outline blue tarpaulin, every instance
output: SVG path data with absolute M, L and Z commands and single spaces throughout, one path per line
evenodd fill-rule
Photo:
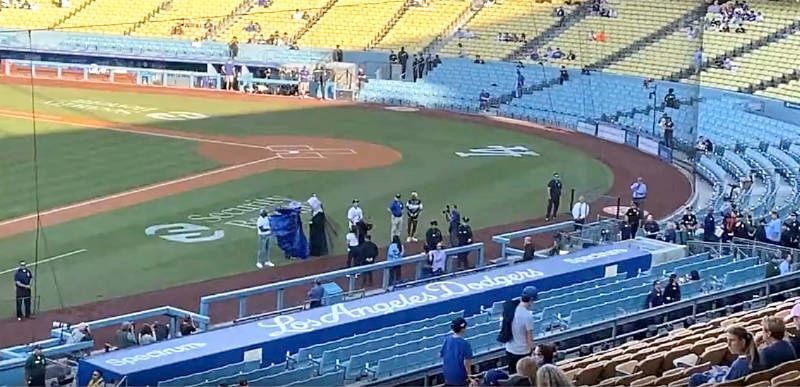
M 300 215 L 302 209 L 299 203 L 291 203 L 290 205 L 277 208 L 274 214 L 269 216 L 270 226 L 279 246 L 288 257 L 304 259 L 308 257 L 309 253 L 309 248 L 307 239 L 303 231 L 303 224 Z

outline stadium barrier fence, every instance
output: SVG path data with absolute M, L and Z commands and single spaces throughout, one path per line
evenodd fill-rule
M 251 297 L 275 292 L 276 298 L 276 310 L 282 310 L 286 308 L 285 293 L 287 289 L 299 286 L 305 286 L 310 287 L 316 281 L 326 282 L 345 277 L 349 278 L 346 293 L 351 293 L 357 290 L 356 275 L 381 270 L 382 274 L 382 289 L 390 289 L 390 269 L 410 264 L 415 266 L 414 281 L 424 279 L 424 268 L 428 260 L 427 254 L 422 253 L 406 257 L 396 261 L 387 261 L 343 269 L 317 275 L 287 280 L 279 282 L 200 297 L 199 311 L 201 315 L 210 317 L 210 306 L 215 303 L 230 300 L 238 300 L 238 306 L 237 319 L 247 317 L 247 299 Z M 448 256 L 456 255 L 460 253 L 477 253 L 476 268 L 485 267 L 484 243 L 474 243 L 469 245 L 444 249 Z M 452 271 L 453 259 L 447 259 L 448 273 Z

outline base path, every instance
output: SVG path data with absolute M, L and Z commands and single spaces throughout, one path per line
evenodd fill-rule
M 145 136 L 154 136 L 196 142 L 198 153 L 223 165 L 223 167 L 106 196 L 100 197 L 15 218 L 0 221 L 0 239 L 34 230 L 39 219 L 42 226 L 50 226 L 89 216 L 112 211 L 173 195 L 227 182 L 277 169 L 315 171 L 340 170 L 353 170 L 388 166 L 402 159 L 401 153 L 386 146 L 354 140 L 303 136 L 274 136 L 232 137 L 203 135 L 170 130 L 71 117 L 62 117 L 50 115 L 36 115 L 37 121 L 87 128 L 113 131 Z M 27 113 L 0 109 L 0 117 L 24 119 L 34 119 Z
M 37 319 L 20 323 L 12 319 L 0 321 L 0 342 L 3 346 L 28 342 L 47 337 L 53 320 L 75 323 L 166 305 L 196 310 L 201 296 L 220 292 L 321 273 L 344 267 L 346 262 L 346 256 L 330 256 L 294 264 L 145 293 L 117 298 L 39 314 Z M 657 159 L 624 145 L 612 143 L 576 133 L 518 121 L 496 120 L 480 116 L 461 115 L 434 111 L 423 111 L 408 114 L 423 114 L 477 122 L 483 124 L 496 126 L 551 139 L 581 150 L 605 163 L 614 172 L 614 180 L 608 194 L 628 199 L 630 183 L 640 176 L 647 181 L 649 189 L 648 209 L 657 217 L 666 216 L 682 206 L 691 195 L 691 184 L 681 172 Z M 499 253 L 495 244 L 491 242 L 491 236 L 504 232 L 541 225 L 542 220 L 530 220 L 475 231 L 475 239 L 487 243 L 487 258 Z M 187 94 L 214 99 L 219 97 L 264 100 L 281 97 L 254 96 L 214 91 L 192 90 Z M 234 319 L 236 311 L 236 302 L 231 302 L 212 308 L 212 316 L 216 322 Z M 273 309 L 275 300 L 272 295 L 255 298 L 248 303 L 248 308 L 252 313 Z M 142 88 L 94 83 L 86 87 L 100 89 L 150 92 L 151 88 Z M 287 305 L 294 305 L 304 300 L 307 289 L 295 288 L 286 292 Z M 37 81 L 38 86 L 83 87 L 83 83 Z M 95 332 L 96 342 L 113 341 L 113 328 Z M 183 95 L 183 89 L 158 88 L 152 92 Z M 531 212 L 531 219 L 544 214 L 544 208 L 523 209 Z M 592 217 L 603 209 L 604 203 L 592 203 Z M 408 245 L 408 251 L 420 251 L 421 245 Z M 302 100 L 299 104 L 322 104 L 312 100 Z M 383 109 L 382 106 L 364 105 L 368 108 Z M 552 242 L 540 239 L 539 244 Z M 380 274 L 374 280 L 380 284 Z M 0 82 L 5 82 L 7 78 L 0 78 Z

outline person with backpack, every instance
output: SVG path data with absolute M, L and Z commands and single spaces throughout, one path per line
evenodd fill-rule
M 534 348 L 533 316 L 532 314 L 533 302 L 537 299 L 538 291 L 534 286 L 528 286 L 523 289 L 520 299 L 506 301 L 503 307 L 503 316 L 498 341 L 505 344 L 506 360 L 508 367 L 508 373 L 512 374 L 516 373 L 516 365 L 519 360 L 530 355 Z

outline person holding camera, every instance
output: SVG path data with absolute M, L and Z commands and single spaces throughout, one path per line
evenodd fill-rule
M 426 245 L 429 250 L 433 250 L 439 243 L 443 241 L 443 236 L 441 231 L 438 227 L 438 221 L 434 220 L 430 222 L 430 226 L 426 233 Z
M 443 213 L 449 225 L 448 229 L 449 235 L 450 246 L 454 246 L 458 245 L 458 229 L 461 223 L 461 217 L 456 204 L 451 205 L 447 205 Z
M 47 360 L 43 354 L 41 346 L 36 345 L 33 351 L 27 359 L 24 368 L 27 385 L 32 387 L 37 386 L 43 387 L 47 384 L 45 383 L 46 373 L 46 364 Z
M 132 322 L 122 322 L 120 329 L 116 331 L 117 345 L 118 349 L 122 349 L 138 345 L 134 332 L 134 326 Z

